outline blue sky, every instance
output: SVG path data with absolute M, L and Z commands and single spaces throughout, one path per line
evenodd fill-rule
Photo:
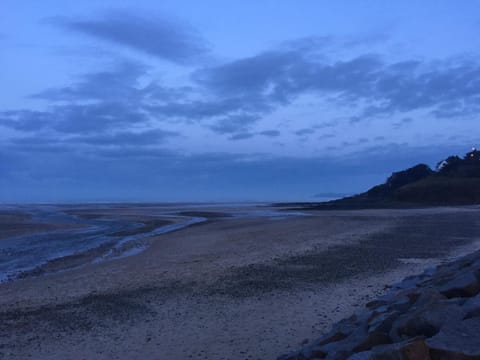
M 431 164 L 451 154 L 461 154 L 479 143 L 480 78 L 479 43 L 480 18 L 476 1 L 400 1 L 178 1 L 71 1 L 20 1 L 0 1 L 0 175 L 0 202 L 124 201 L 225 201 L 316 200 L 315 195 L 360 192 L 385 179 L 391 172 L 421 162 Z

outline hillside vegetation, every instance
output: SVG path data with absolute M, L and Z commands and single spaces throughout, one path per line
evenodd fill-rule
M 395 172 L 382 184 L 376 186 L 363 193 L 337 200 L 321 203 L 302 204 L 306 207 L 320 209 L 346 209 L 391 207 L 398 208 L 422 205 L 426 206 L 445 205 L 463 205 L 480 204 L 480 152 L 474 148 L 462 158 L 453 156 L 439 162 L 434 171 L 427 164 L 420 164 L 402 171 Z

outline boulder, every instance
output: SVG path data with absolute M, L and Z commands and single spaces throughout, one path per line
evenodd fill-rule
M 444 284 L 439 288 L 440 293 L 441 293 L 448 298 L 461 297 L 471 297 L 477 295 L 480 291 L 480 282 L 476 275 L 473 271 L 468 271 L 463 273 Z
M 389 333 L 394 322 L 399 316 L 401 312 L 395 311 L 387 313 L 381 313 L 377 316 L 371 319 L 369 323 L 369 331 L 374 332 Z
M 462 307 L 466 314 L 464 319 L 480 316 L 480 294 L 477 295 L 477 296 L 470 298 L 466 301 Z
M 456 322 L 451 322 L 447 325 L 443 326 L 440 332 L 430 339 L 426 339 L 426 343 L 430 350 L 432 360 L 455 360 L 480 359 L 480 316 Z
M 430 337 L 438 333 L 443 325 L 453 322 L 462 320 L 465 314 L 461 307 L 457 305 L 443 301 L 426 304 L 420 308 L 402 315 L 395 321 L 390 332 L 390 335 L 393 340 L 398 341 L 419 336 Z
M 429 360 L 429 350 L 423 338 L 416 338 L 401 342 L 389 345 L 378 346 L 369 351 L 356 353 L 349 357 L 348 360 Z

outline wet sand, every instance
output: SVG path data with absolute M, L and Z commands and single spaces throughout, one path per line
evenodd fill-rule
M 41 222 L 32 220 L 31 214 L 21 211 L 10 211 L 0 210 L 0 240 L 11 237 L 27 235 L 43 232 L 79 228 L 83 227 L 80 225 L 51 223 Z
M 0 285 L 0 358 L 71 359 L 272 359 L 326 332 L 331 324 L 350 314 L 368 301 L 384 293 L 390 284 L 453 256 L 479 248 L 480 228 L 478 220 L 480 209 L 466 207 L 414 210 L 381 210 L 312 212 L 310 217 L 294 217 L 282 219 L 218 217 L 209 222 L 149 239 L 147 250 L 135 256 L 36 277 L 31 277 Z

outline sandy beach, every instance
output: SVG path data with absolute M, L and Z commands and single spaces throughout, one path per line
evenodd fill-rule
M 347 316 L 370 300 L 385 293 L 391 284 L 448 259 L 480 248 L 480 209 L 475 207 L 399 210 L 311 211 L 308 215 L 272 218 L 257 216 L 232 218 L 221 216 L 225 209 L 200 210 L 216 214 L 204 222 L 176 231 L 144 239 L 145 250 L 137 255 L 75 267 L 64 265 L 42 272 L 42 276 L 31 276 L 0 284 L 0 358 L 18 359 L 273 359 L 325 333 L 333 323 Z M 148 214 L 148 208 L 127 213 L 141 220 Z M 191 216 L 201 215 L 198 209 L 186 209 Z

